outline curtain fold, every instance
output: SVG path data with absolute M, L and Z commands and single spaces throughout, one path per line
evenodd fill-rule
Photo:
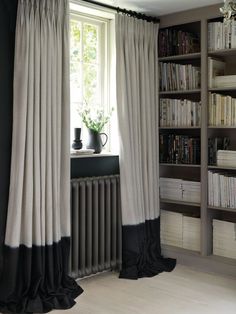
M 68 264 L 70 241 L 70 147 L 69 137 L 70 129 L 69 66 L 69 17 L 68 0 L 19 0 L 17 15 L 15 47 L 14 78 L 13 123 L 11 172 L 9 198 L 4 250 L 4 256 L 3 273 L 0 282 L 0 311 L 14 313 L 36 313 L 47 312 L 53 309 L 66 309 L 71 307 L 75 304 L 74 299 L 83 291 L 68 275 Z
M 165 259 L 161 256 L 160 237 L 159 173 L 158 126 L 158 51 L 157 47 L 158 37 L 158 25 L 124 15 L 116 14 L 116 21 L 117 102 L 120 138 L 120 163 L 123 235 L 123 253 L 121 277 L 134 279 L 153 276 L 163 271 L 171 271 L 175 266 L 175 260 Z

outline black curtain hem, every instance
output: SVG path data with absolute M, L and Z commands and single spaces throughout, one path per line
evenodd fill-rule
M 160 234 L 160 218 L 157 219 L 145 221 L 146 222 L 138 225 L 130 225 L 122 226 L 122 269 L 119 278 L 126 279 L 136 279 L 146 277 L 152 277 L 162 272 L 169 272 L 173 270 L 176 265 L 176 259 L 165 258 L 161 255 Z
M 0 279 L 0 312 L 5 313 L 46 313 L 56 309 L 68 309 L 74 306 L 75 302 L 74 299 L 78 297 L 83 291 L 81 287 L 77 285 L 76 281 L 68 276 L 68 265 L 70 245 L 70 238 L 64 237 L 60 242 L 45 246 L 34 246 L 31 248 L 22 245 L 18 248 L 4 247 L 4 270 Z

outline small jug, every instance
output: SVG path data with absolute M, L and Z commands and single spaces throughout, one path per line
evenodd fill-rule
M 89 129 L 88 130 L 88 143 L 86 147 L 89 149 L 93 149 L 95 150 L 94 153 L 99 154 L 97 153 L 101 153 L 102 149 L 106 144 L 108 139 L 108 137 L 106 133 L 99 133 L 93 130 Z M 105 140 L 103 143 L 101 136 L 105 136 Z

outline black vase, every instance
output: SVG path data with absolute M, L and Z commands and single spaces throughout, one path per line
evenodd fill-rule
M 88 143 L 87 148 L 90 149 L 94 149 L 94 153 L 101 153 L 102 149 L 105 145 L 107 142 L 108 138 L 107 134 L 103 133 L 99 133 L 90 129 L 88 129 Z M 103 135 L 105 136 L 105 140 L 103 144 L 101 137 Z
M 82 141 L 80 140 L 81 132 L 81 128 L 74 128 L 74 134 L 75 138 L 72 144 L 72 148 L 75 150 L 77 150 L 81 149 L 83 145 L 82 146 Z

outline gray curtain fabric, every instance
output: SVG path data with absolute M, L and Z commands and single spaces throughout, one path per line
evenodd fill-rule
M 13 113 L 12 154 L 9 198 L 5 239 L 3 250 L 3 269 L 0 280 L 0 313 L 46 313 L 54 309 L 69 309 L 75 304 L 75 300 L 83 291 L 72 278 L 68 277 L 70 242 L 70 162 L 69 135 L 70 131 L 69 66 L 69 19 L 68 0 L 19 0 L 17 15 L 15 49 Z
M 158 25 L 131 17 L 116 14 L 116 44 L 117 66 L 117 98 L 118 116 L 120 136 L 120 163 L 121 185 L 122 213 L 123 225 L 136 225 L 148 220 L 152 220 L 159 217 L 159 196 L 158 179 L 159 175 L 158 160 L 159 156 L 158 149 L 158 54 L 157 46 L 158 32 Z
M 5 243 L 9 247 L 18 247 L 22 244 L 28 247 L 35 245 L 50 245 L 70 235 L 70 187 L 69 124 L 70 109 L 69 86 L 69 13 L 67 0 L 19 0 L 16 30 L 14 77 L 13 132 L 10 188 Z

